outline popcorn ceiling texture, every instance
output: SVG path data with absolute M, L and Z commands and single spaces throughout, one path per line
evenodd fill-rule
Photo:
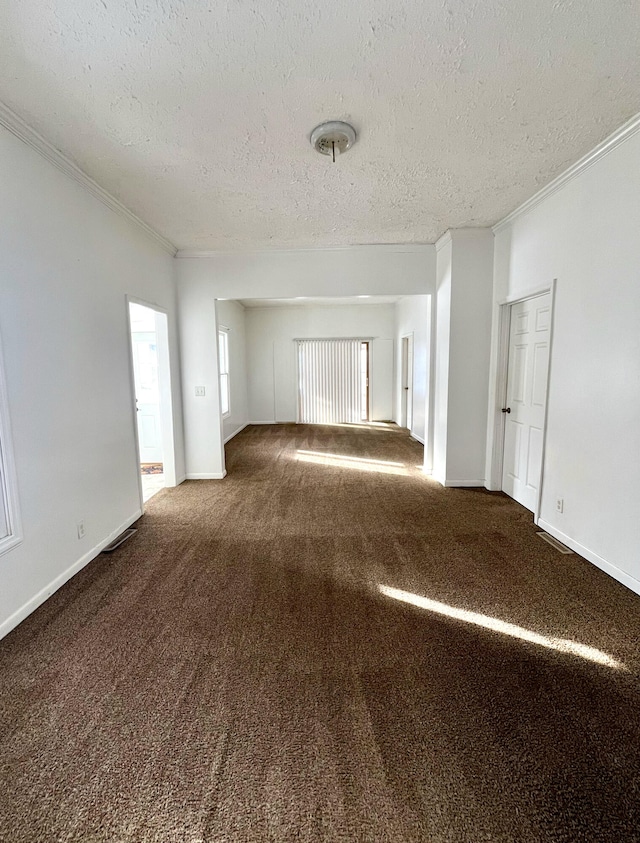
M 619 0 L 614 7 L 599 0 L 512 0 L 371 0 L 310 2 L 306 0 L 231 0 L 207 3 L 191 0 L 67 0 L 61 3 L 34 0 L 0 6 L 0 99 L 138 215 L 180 248 L 228 249 L 432 242 L 449 227 L 489 225 L 496 222 L 640 110 L 640 29 L 637 0 Z M 348 119 L 360 135 L 355 147 L 335 165 L 312 150 L 307 137 L 316 124 L 327 119 Z

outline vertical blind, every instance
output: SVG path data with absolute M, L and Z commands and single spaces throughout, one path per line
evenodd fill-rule
M 299 409 L 299 420 L 303 423 L 359 423 L 362 419 L 361 339 L 312 339 L 298 341 Z

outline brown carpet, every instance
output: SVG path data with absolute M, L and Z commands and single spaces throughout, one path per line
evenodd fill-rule
M 564 556 L 537 538 L 530 514 L 502 494 L 441 488 L 418 471 L 422 448 L 398 430 L 284 425 L 247 428 L 227 446 L 228 477 L 223 481 L 194 481 L 154 496 L 136 536 L 112 555 L 99 557 L 0 644 L 0 841 L 48 841 L 181 841 L 432 841 L 436 843 L 547 843 L 587 841 L 621 843 L 640 840 L 640 599 L 578 556 Z M 381 584 L 434 602 L 417 607 L 379 592 Z M 575 654 L 566 641 L 592 648 Z

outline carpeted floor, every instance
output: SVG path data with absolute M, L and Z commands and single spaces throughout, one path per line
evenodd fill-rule
M 0 644 L 0 840 L 12 843 L 258 841 L 428 841 L 432 843 L 622 843 L 640 840 L 640 599 L 578 556 L 563 556 L 538 538 L 529 513 L 502 494 L 441 488 L 418 471 L 422 449 L 400 430 L 281 425 L 247 428 L 227 445 L 228 477 L 223 481 L 193 481 L 154 496 L 134 538 L 112 555 L 99 557 Z

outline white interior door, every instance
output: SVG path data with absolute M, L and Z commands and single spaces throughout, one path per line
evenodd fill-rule
M 162 434 L 159 381 L 158 376 L 158 356 L 155 332 L 132 331 L 132 343 L 134 374 L 137 409 L 137 417 L 140 457 L 141 463 L 163 463 Z
M 549 356 L 551 302 L 549 293 L 511 305 L 508 367 L 506 401 L 503 410 L 506 419 L 504 440 L 502 490 L 530 510 L 535 512 L 542 469 L 542 452 Z

